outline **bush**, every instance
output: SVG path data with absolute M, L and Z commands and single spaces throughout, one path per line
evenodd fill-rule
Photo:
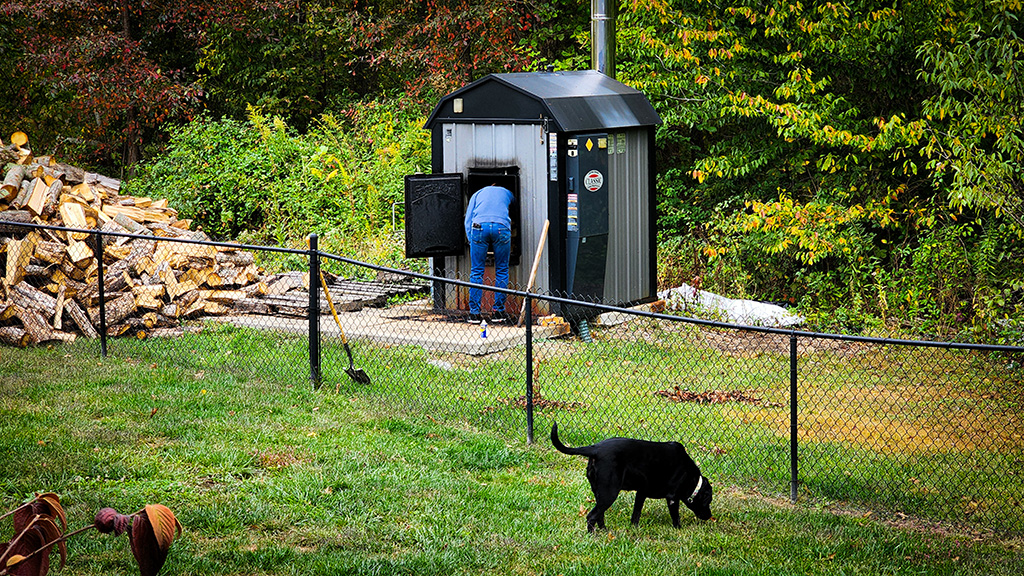
M 944 338 L 1013 340 L 1024 308 L 1024 246 L 1012 226 L 999 216 L 953 215 L 937 206 L 915 206 L 908 210 L 894 202 L 846 206 L 825 200 L 802 203 L 784 196 L 774 203 L 750 202 L 745 210 L 718 215 L 689 241 L 662 241 L 662 261 L 673 264 L 659 271 L 663 279 L 669 279 L 671 270 L 687 270 L 684 278 L 701 278 L 704 289 L 728 296 L 793 303 L 807 317 L 809 328 L 824 331 L 910 330 Z
M 321 249 L 392 265 L 403 260 L 395 228 L 401 226 L 404 175 L 429 168 L 429 133 L 422 128 L 424 120 L 417 109 L 392 102 L 370 102 L 336 115 L 323 115 L 304 136 L 299 134 L 278 117 L 268 118 L 250 107 L 248 121 L 203 118 L 169 130 L 170 144 L 165 152 L 142 168 L 139 176 L 126 184 L 127 194 L 167 198 L 182 218 L 190 218 L 213 238 L 304 248 L 307 235 L 316 231 L 322 238 Z

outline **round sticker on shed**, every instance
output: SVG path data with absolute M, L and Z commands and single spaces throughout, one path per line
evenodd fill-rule
M 584 186 L 588 191 L 595 192 L 602 188 L 604 181 L 604 177 L 598 170 L 592 170 L 586 174 L 584 178 Z

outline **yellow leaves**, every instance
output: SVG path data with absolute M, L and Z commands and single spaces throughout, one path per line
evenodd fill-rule
M 773 202 L 752 201 L 747 203 L 748 211 L 738 215 L 734 223 L 734 230 L 747 235 L 756 234 L 762 250 L 768 254 L 778 254 L 788 251 L 803 263 L 811 265 L 835 253 L 849 254 L 856 239 L 845 227 L 849 223 L 869 217 L 884 228 L 895 223 L 894 213 L 888 202 L 895 200 L 897 193 L 893 193 L 886 200 L 868 207 L 858 204 L 846 207 L 826 202 L 817 201 L 802 203 L 784 194 L 780 195 L 778 200 Z M 705 254 L 712 255 L 713 251 L 705 250 Z
M 161 549 L 166 551 L 170 546 L 176 536 L 181 534 L 183 527 L 170 509 L 163 505 L 159 504 L 151 504 L 145 506 L 145 512 L 152 526 L 154 535 L 158 545 Z
M 716 258 L 724 255 L 728 252 L 728 248 L 722 247 L 704 246 L 703 253 L 709 258 Z

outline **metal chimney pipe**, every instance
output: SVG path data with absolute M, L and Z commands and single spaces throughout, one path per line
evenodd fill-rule
M 593 69 L 598 71 L 610 77 L 615 79 L 616 24 L 617 0 L 591 0 L 592 65 Z

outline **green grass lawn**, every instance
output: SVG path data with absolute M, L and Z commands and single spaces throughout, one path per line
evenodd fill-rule
M 358 389 L 341 376 L 316 391 L 301 377 L 306 367 L 301 340 L 216 331 L 157 348 L 146 344 L 118 345 L 107 359 L 98 359 L 93 343 L 24 350 L 0 348 L 0 498 L 6 511 L 36 491 L 58 491 L 68 513 L 70 530 L 91 523 L 95 510 L 108 505 L 128 514 L 151 502 L 169 506 L 186 528 L 173 545 L 163 574 L 772 574 L 1024 574 L 1023 542 L 938 529 L 925 522 L 897 528 L 861 510 L 838 515 L 815 506 L 791 505 L 774 491 L 727 479 L 715 481 L 714 521 L 702 523 L 688 515 L 681 530 L 672 529 L 664 503 L 648 502 L 639 527 L 628 526 L 633 494 L 624 494 L 608 514 L 609 530 L 588 535 L 583 515 L 592 503 L 583 460 L 555 453 L 546 438 L 546 425 L 554 418 L 578 429 L 574 442 L 593 434 L 581 412 L 539 412 L 536 445 L 527 445 L 518 425 L 494 426 L 496 412 L 517 410 L 495 400 L 518 390 L 507 368 L 476 365 L 455 375 L 425 362 L 422 353 L 390 349 L 387 361 L 361 346 L 359 361 L 376 379 L 368 389 Z M 70 542 L 67 574 L 137 574 L 126 539 L 88 532 Z M 418 412 L 406 401 L 380 404 L 375 386 L 446 378 L 473 407 L 458 418 L 447 412 Z M 438 394 L 430 388 L 412 405 L 432 407 Z M 240 352 L 269 350 L 274 353 L 257 363 Z M 0 541 L 10 538 L 10 524 L 3 522 Z M 558 384 L 551 381 L 543 391 L 555 395 Z

